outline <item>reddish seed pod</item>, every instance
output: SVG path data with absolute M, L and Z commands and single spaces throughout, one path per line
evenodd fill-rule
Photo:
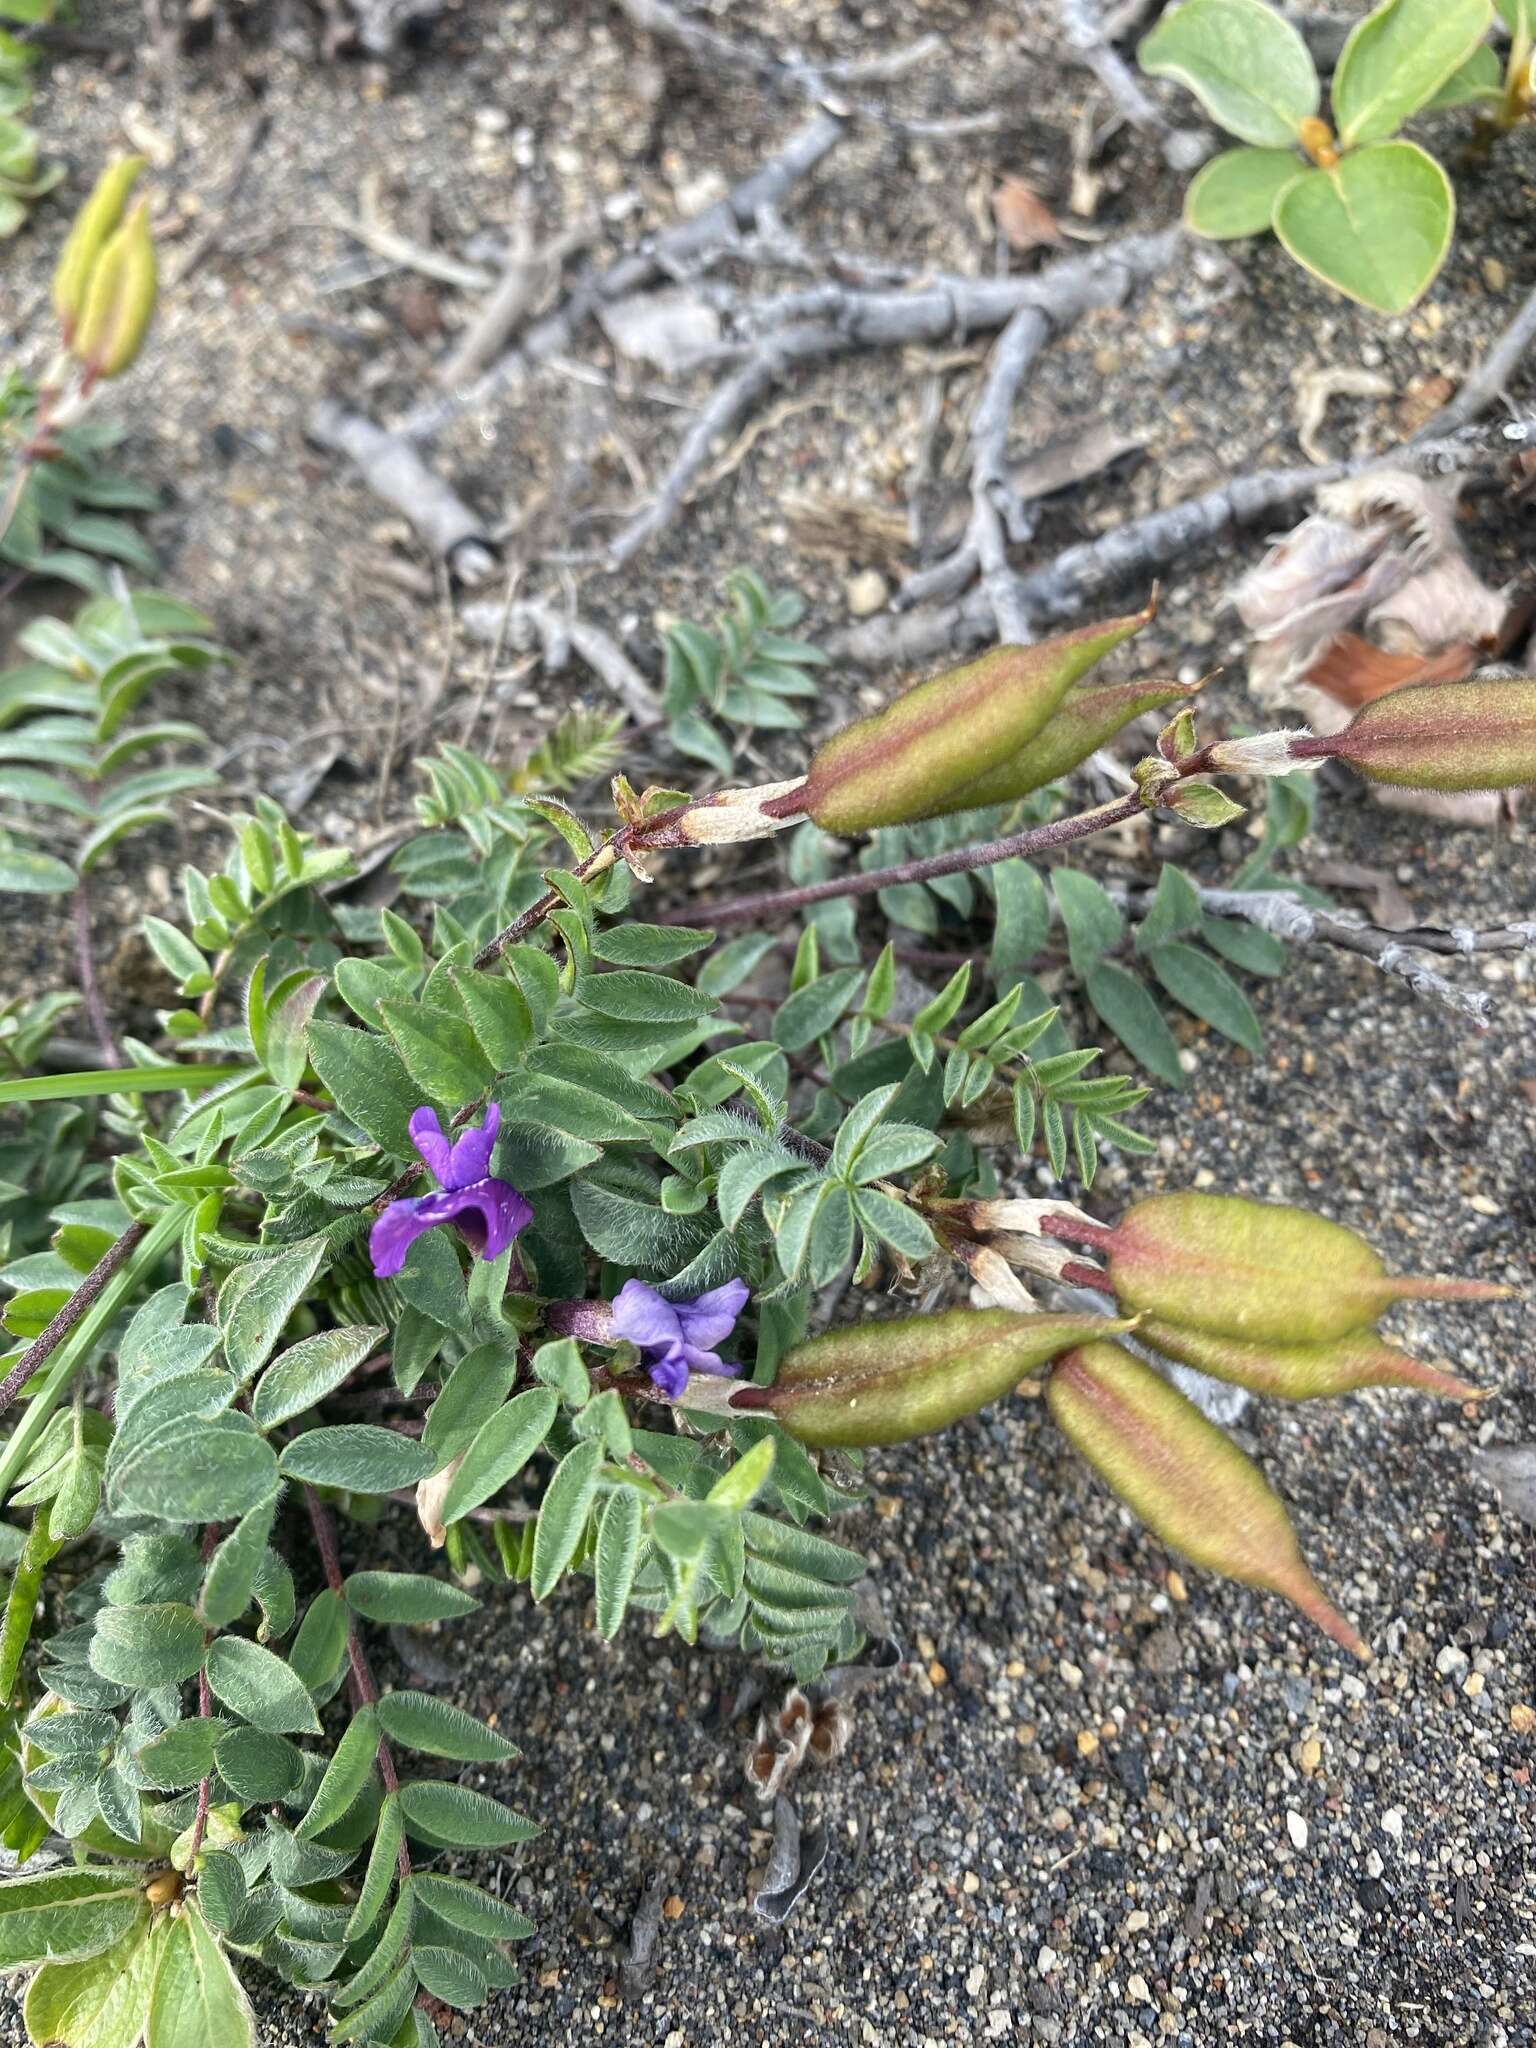
M 1327 756 L 1343 759 L 1371 782 L 1448 792 L 1496 790 L 1536 783 L 1536 679 L 1521 676 L 1474 678 L 1463 682 L 1405 687 L 1366 704 L 1342 733 L 1330 738 L 1304 738 L 1293 743 L 1292 758 L 1304 760 Z
M 1146 1312 L 1183 1327 L 1254 1342 L 1323 1343 L 1363 1329 L 1398 1301 L 1410 1299 L 1485 1300 L 1507 1297 L 1513 1290 L 1499 1284 L 1446 1278 L 1390 1276 L 1378 1255 L 1353 1231 L 1298 1208 L 1188 1191 L 1150 1198 L 1129 1210 L 1108 1239 L 1110 1283 L 1122 1307 Z
M 1130 1323 L 1091 1316 L 1026 1314 L 1000 1309 L 957 1309 L 932 1316 L 900 1319 L 834 1330 L 787 1353 L 772 1388 L 739 1388 L 729 1396 L 729 1412 L 767 1411 L 799 1441 L 817 1447 L 865 1447 L 892 1444 L 941 1429 L 999 1398 L 1073 1345 L 1131 1328 Z
M 1256 1465 L 1191 1403 L 1152 1369 L 1116 1344 L 1091 1343 L 1057 1361 L 1045 1393 L 1052 1415 L 1076 1449 L 1155 1535 L 1193 1562 L 1233 1579 L 1281 1594 L 1351 1654 L 1369 1662 L 1371 1653 L 1360 1636 L 1330 1603 L 1303 1560 L 1285 1508 Z
M 1333 1397 L 1375 1386 L 1410 1388 L 1460 1401 L 1482 1398 L 1479 1389 L 1384 1342 L 1372 1329 L 1359 1330 L 1323 1343 L 1249 1342 L 1180 1326 L 1158 1317 L 1145 1317 L 1137 1326 L 1137 1337 L 1170 1358 L 1259 1395 L 1288 1400 Z
M 1176 682 L 1132 682 L 1117 684 L 1084 684 L 1069 690 L 1041 729 L 1013 758 L 992 769 L 944 801 L 943 812 L 981 807 L 1015 800 L 1065 776 L 1114 738 L 1127 723 L 1153 709 L 1164 709 L 1189 697 L 1192 688 Z
M 977 660 L 915 686 L 882 710 L 835 733 L 815 754 L 803 789 L 803 806 L 818 826 L 831 833 L 851 833 L 935 816 L 962 806 L 957 794 L 1015 757 L 1041 731 L 1068 691 L 1109 651 L 1136 632 L 1152 616 L 1150 611 L 1071 632 L 1034 645 L 998 647 Z

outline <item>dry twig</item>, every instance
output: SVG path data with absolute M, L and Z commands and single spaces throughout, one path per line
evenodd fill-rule
M 413 444 L 334 400 L 324 400 L 311 411 L 307 433 L 319 446 L 345 455 L 354 463 L 368 487 L 402 513 L 433 552 L 460 582 L 473 588 L 495 572 L 498 558 L 481 521 L 444 480 L 429 469 Z
M 1091 70 L 1120 115 L 1128 124 L 1153 137 L 1168 168 L 1183 175 L 1198 167 L 1211 152 L 1207 138 L 1197 131 L 1173 127 L 1157 108 L 1106 33 L 1096 0 L 1055 0 L 1068 46 L 1082 65 Z
M 638 726 L 651 727 L 662 721 L 662 706 L 643 675 L 602 627 L 563 612 L 542 599 L 514 599 L 510 602 L 500 600 L 475 602 L 464 607 L 459 619 L 468 636 L 494 646 L 504 638 L 516 647 L 538 640 L 547 672 L 558 672 L 573 650 L 628 711 Z

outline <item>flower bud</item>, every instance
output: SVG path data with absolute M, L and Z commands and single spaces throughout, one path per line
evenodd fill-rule
M 1499 1284 L 1434 1277 L 1388 1276 L 1380 1258 L 1354 1231 L 1298 1208 L 1227 1196 L 1185 1192 L 1150 1198 L 1129 1210 L 1100 1249 L 1107 1250 L 1111 1287 L 1124 1308 L 1145 1311 L 1182 1327 L 1253 1342 L 1322 1343 L 1361 1329 L 1398 1301 L 1409 1299 L 1482 1300 L 1506 1297 L 1512 1290 Z
M 994 776 L 1038 735 L 1076 681 L 1151 618 L 1151 610 L 1032 645 L 998 647 L 975 661 L 913 687 L 881 711 L 835 733 L 816 753 L 807 778 L 804 807 L 822 829 L 839 834 L 916 821 L 992 798 L 971 798 L 968 786 Z
M 89 379 L 116 376 L 128 368 L 138 354 L 154 310 L 157 291 L 157 264 L 146 201 L 140 201 L 108 240 L 90 271 L 83 306 L 71 345 Z
M 115 158 L 100 175 L 92 191 L 77 214 L 64 243 L 52 280 L 52 299 L 68 346 L 84 306 L 90 276 L 110 234 L 117 228 L 130 193 L 147 160 L 138 154 Z
M 1130 682 L 1118 684 L 1091 684 L 1069 689 L 1034 739 L 1013 756 L 954 794 L 942 805 L 945 812 L 1011 802 L 1064 777 L 1112 739 L 1131 720 L 1153 709 L 1161 709 L 1190 695 L 1190 687 L 1176 682 Z
M 1518 677 L 1478 677 L 1466 681 L 1400 688 L 1367 704 L 1338 736 L 1300 740 L 1294 750 L 1299 760 L 1327 756 L 1345 760 L 1370 782 L 1447 792 L 1494 790 L 1536 783 L 1536 678 Z
M 1291 1400 L 1338 1396 L 1368 1387 L 1408 1387 L 1460 1401 L 1480 1399 L 1480 1390 L 1442 1370 L 1423 1363 L 1379 1338 L 1373 1330 L 1358 1330 L 1324 1343 L 1248 1342 L 1179 1326 L 1157 1317 L 1147 1317 L 1138 1324 L 1137 1337 L 1169 1358 L 1259 1395 Z
M 865 1447 L 896 1443 L 943 1428 L 1002 1396 L 1072 1345 L 1131 1328 L 1131 1322 L 1079 1315 L 1022 1314 L 1002 1309 L 960 1310 L 838 1329 L 796 1347 L 784 1357 L 772 1388 L 740 1387 L 729 1395 L 728 1412 L 766 1411 L 799 1441 L 817 1447 Z
M 1303 1560 L 1285 1508 L 1256 1465 L 1191 1403 L 1156 1372 L 1116 1344 L 1098 1342 L 1069 1353 L 1052 1369 L 1045 1395 L 1052 1415 L 1075 1448 L 1158 1538 L 1195 1563 L 1233 1579 L 1282 1594 L 1351 1654 L 1369 1662 L 1371 1653 L 1361 1638 L 1329 1602 Z

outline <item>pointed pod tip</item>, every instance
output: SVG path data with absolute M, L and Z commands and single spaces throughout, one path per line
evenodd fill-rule
M 1519 1298 L 1521 1290 L 1513 1284 L 1433 1275 L 1393 1276 L 1390 1283 L 1399 1300 L 1416 1299 L 1447 1301 L 1487 1301 Z
M 1334 1606 L 1307 1566 L 1298 1559 L 1294 1568 L 1273 1582 L 1275 1589 L 1337 1644 L 1366 1665 L 1373 1661 L 1374 1653 L 1358 1632 Z

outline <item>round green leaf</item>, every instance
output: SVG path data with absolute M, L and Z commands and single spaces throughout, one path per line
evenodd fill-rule
M 255 1643 L 239 1637 L 225 1636 L 212 1643 L 206 1658 L 208 1682 L 214 1696 L 252 1726 L 270 1733 L 320 1733 L 320 1724 L 308 1692 L 293 1670 L 280 1658 Z
M 1402 313 L 1419 298 L 1436 276 L 1450 244 L 1456 205 L 1449 181 L 1440 165 L 1416 144 L 1395 141 L 1376 144 L 1345 157 L 1333 171 L 1306 171 L 1284 190 L 1276 205 L 1273 224 L 1280 241 L 1297 262 L 1343 294 L 1385 314 Z
M 1321 92 L 1313 62 L 1299 33 L 1263 0 L 1189 0 L 1166 15 L 1138 47 L 1140 67 L 1150 75 L 1172 77 L 1187 85 L 1218 124 L 1242 140 L 1266 148 L 1281 148 L 1294 141 L 1300 123 L 1317 112 Z
M 253 1727 L 236 1727 L 223 1734 L 217 1744 L 214 1758 L 221 1778 L 237 1797 L 251 1803 L 268 1803 L 282 1799 L 297 1786 L 303 1773 L 303 1754 L 288 1740 Z
M 1305 168 L 1291 149 L 1272 150 L 1244 147 L 1222 153 L 1209 161 L 1198 173 L 1186 192 L 1184 215 L 1189 230 L 1210 239 L 1234 239 L 1268 230 L 1277 198 Z
M 1477 48 L 1492 18 L 1491 0 L 1386 0 L 1353 28 L 1340 57 L 1332 83 L 1333 110 L 1342 145 L 1347 149 L 1394 135 L 1406 119 L 1425 105 Z
M 89 1653 L 92 1668 L 105 1679 L 143 1689 L 178 1684 L 192 1675 L 203 1662 L 203 1625 L 191 1607 L 177 1603 L 154 1603 L 134 1606 L 104 1607 L 99 1611 Z

